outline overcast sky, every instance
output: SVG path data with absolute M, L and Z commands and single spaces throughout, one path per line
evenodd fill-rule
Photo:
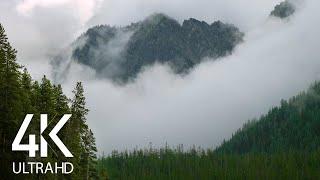
M 320 15 L 318 8 L 320 4 L 318 0 L 307 0 L 300 4 L 297 13 L 288 20 L 283 21 L 267 17 L 279 0 L 262 0 L 258 1 L 242 0 L 83 0 L 0 0 L 0 22 L 5 26 L 9 39 L 18 51 L 19 62 L 27 66 L 33 76 L 38 80 L 44 74 L 50 75 L 52 71 L 50 65 L 50 58 L 70 44 L 75 38 L 89 27 L 98 24 L 123 25 L 138 21 L 155 12 L 163 12 L 180 21 L 192 17 L 211 23 L 216 20 L 234 24 L 246 33 L 245 41 L 237 47 L 233 54 L 214 62 L 209 60 L 196 67 L 189 75 L 183 78 L 172 74 L 168 66 L 156 65 L 143 71 L 134 83 L 119 87 L 106 80 L 96 79 L 93 70 L 77 64 L 73 64 L 66 81 L 63 85 L 65 93 L 70 95 L 76 81 L 84 81 L 87 100 L 89 109 L 88 122 L 95 134 L 99 151 L 108 153 L 113 149 L 121 150 L 147 146 L 151 142 L 155 145 L 163 145 L 167 142 L 171 145 L 184 144 L 188 146 L 195 144 L 204 147 L 214 147 L 227 138 L 246 121 L 267 112 L 273 106 L 278 105 L 282 98 L 286 99 L 307 88 L 311 83 L 320 78 L 320 56 L 319 52 L 320 42 L 318 36 L 320 29 L 319 21 Z

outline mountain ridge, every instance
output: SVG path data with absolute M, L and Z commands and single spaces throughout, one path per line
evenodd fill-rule
M 149 16 L 145 20 L 122 27 L 113 27 L 106 25 L 101 25 L 90 28 L 83 34 L 78 39 L 75 43 L 80 39 L 86 39 L 83 45 L 74 48 L 72 55 L 73 59 L 80 63 L 95 69 L 100 76 L 108 78 L 118 82 L 126 82 L 136 77 L 139 72 L 145 67 L 156 63 L 167 64 L 178 74 L 185 74 L 196 65 L 200 63 L 203 58 L 208 57 L 215 59 L 232 53 L 235 46 L 243 41 L 244 34 L 235 26 L 217 21 L 211 24 L 191 18 L 180 24 L 174 19 L 162 13 Z M 115 48 L 118 53 L 106 53 L 110 50 Z

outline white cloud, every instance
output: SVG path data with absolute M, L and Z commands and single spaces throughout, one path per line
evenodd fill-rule
M 84 23 L 92 17 L 97 7 L 103 0 L 22 0 L 16 7 L 17 11 L 22 14 L 25 15 L 30 15 L 35 8 L 53 8 L 61 6 L 64 7 L 66 6 L 73 10 L 76 14 L 81 22 Z
M 87 100 L 87 104 L 90 110 L 88 121 L 95 133 L 99 150 L 108 153 L 115 149 L 121 150 L 147 146 L 150 141 L 156 146 L 163 145 L 167 142 L 171 145 L 183 144 L 186 146 L 199 145 L 203 147 L 215 147 L 224 139 L 229 137 L 248 120 L 259 116 L 278 104 L 282 98 L 287 99 L 305 89 L 313 82 L 320 79 L 320 70 L 319 51 L 320 41 L 316 38 L 320 30 L 320 26 L 316 23 L 319 16 L 319 1 L 309 0 L 305 7 L 288 21 L 282 21 L 267 17 L 257 26 L 247 32 L 244 43 L 239 46 L 232 55 L 214 62 L 210 61 L 201 64 L 197 67 L 187 76 L 182 78 L 173 74 L 164 66 L 156 65 L 140 74 L 136 82 L 123 87 L 119 87 L 105 80 L 96 79 L 85 69 L 77 67 L 68 76 L 70 80 L 63 85 L 69 93 L 74 83 L 80 79 L 84 81 Z
M 104 0 L 100 8 L 89 22 L 92 24 L 98 24 L 125 25 L 143 19 L 153 13 L 157 12 L 161 12 L 173 17 L 180 21 L 191 17 L 211 23 L 214 21 L 219 20 L 225 22 L 234 24 L 241 29 L 245 31 L 255 26 L 263 21 L 270 13 L 276 4 L 283 0 L 260 0 L 256 1 L 248 0 Z
M 95 79 L 93 71 L 84 66 L 74 65 L 67 82 L 63 85 L 65 90 L 69 95 L 76 81 L 84 81 L 88 106 L 90 110 L 88 117 L 88 124 L 93 128 L 97 141 L 99 151 L 109 152 L 113 149 L 130 149 L 138 145 L 143 146 L 151 142 L 158 145 L 167 142 L 174 145 L 181 143 L 188 145 L 196 144 L 205 147 L 211 147 L 220 143 L 222 139 L 227 138 L 247 120 L 267 112 L 270 107 L 278 104 L 281 98 L 287 98 L 306 88 L 310 83 L 319 78 L 320 65 L 318 48 L 320 42 L 317 37 L 320 31 L 318 20 L 320 16 L 318 9 L 320 5 L 318 0 L 308 0 L 300 11 L 289 22 L 280 22 L 274 19 L 266 20 L 272 8 L 282 0 L 263 0 L 259 1 L 243 0 L 175 0 L 105 0 L 97 11 L 89 21 L 90 25 L 102 24 L 123 25 L 140 20 L 151 13 L 158 12 L 164 12 L 180 21 L 187 18 L 192 17 L 209 22 L 220 19 L 225 22 L 233 23 L 247 32 L 245 43 L 239 46 L 232 56 L 227 57 L 215 62 L 207 62 L 200 65 L 189 75 L 183 78 L 174 75 L 165 67 L 157 65 L 141 74 L 135 83 L 123 87 L 119 87 L 105 80 Z M 39 0 L 33 1 L 20 1 L 20 13 L 30 14 L 30 17 L 20 17 L 10 11 L 9 1 L 0 1 L 1 16 L 0 21 L 5 25 L 10 39 L 19 52 L 19 61 L 31 68 L 31 74 L 49 73 L 50 69 L 43 66 L 50 60 L 45 54 L 63 47 L 76 37 L 75 34 L 83 27 L 76 22 L 74 18 L 80 12 L 78 7 L 83 5 L 79 1 L 63 0 L 46 5 L 41 4 Z M 92 8 L 90 4 L 99 1 L 88 0 L 89 8 L 84 6 L 83 21 L 92 15 Z

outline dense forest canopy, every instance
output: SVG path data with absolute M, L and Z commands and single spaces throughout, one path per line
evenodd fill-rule
M 103 179 L 110 179 L 131 180 L 138 179 L 145 180 L 154 179 L 161 180 L 165 179 L 174 180 L 190 180 L 235 179 L 251 180 L 262 179 L 286 179 L 290 180 L 295 179 L 319 179 L 320 175 L 319 170 L 320 150 L 309 153 L 297 151 L 281 152 L 271 154 L 255 153 L 249 153 L 241 155 L 233 154 L 218 154 L 211 150 L 196 149 L 196 148 L 184 151 L 180 148 L 171 148 L 167 147 L 159 149 L 144 149 L 127 152 L 115 152 L 110 156 L 99 159 L 98 166 L 99 176 Z

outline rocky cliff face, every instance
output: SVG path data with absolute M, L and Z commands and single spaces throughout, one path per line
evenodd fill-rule
M 112 27 L 105 25 L 93 27 L 81 36 L 78 40 L 84 40 L 84 43 L 74 48 L 72 55 L 75 60 L 94 69 L 102 76 L 120 82 L 126 82 L 131 79 L 136 77 L 143 67 L 157 63 L 163 63 L 168 64 L 177 74 L 186 73 L 197 64 L 199 64 L 204 57 L 210 57 L 214 59 L 231 53 L 235 46 L 242 41 L 243 35 L 234 25 L 225 24 L 219 21 L 210 24 L 192 18 L 183 22 L 182 25 L 175 20 L 163 14 L 155 14 L 140 22 L 123 27 Z

